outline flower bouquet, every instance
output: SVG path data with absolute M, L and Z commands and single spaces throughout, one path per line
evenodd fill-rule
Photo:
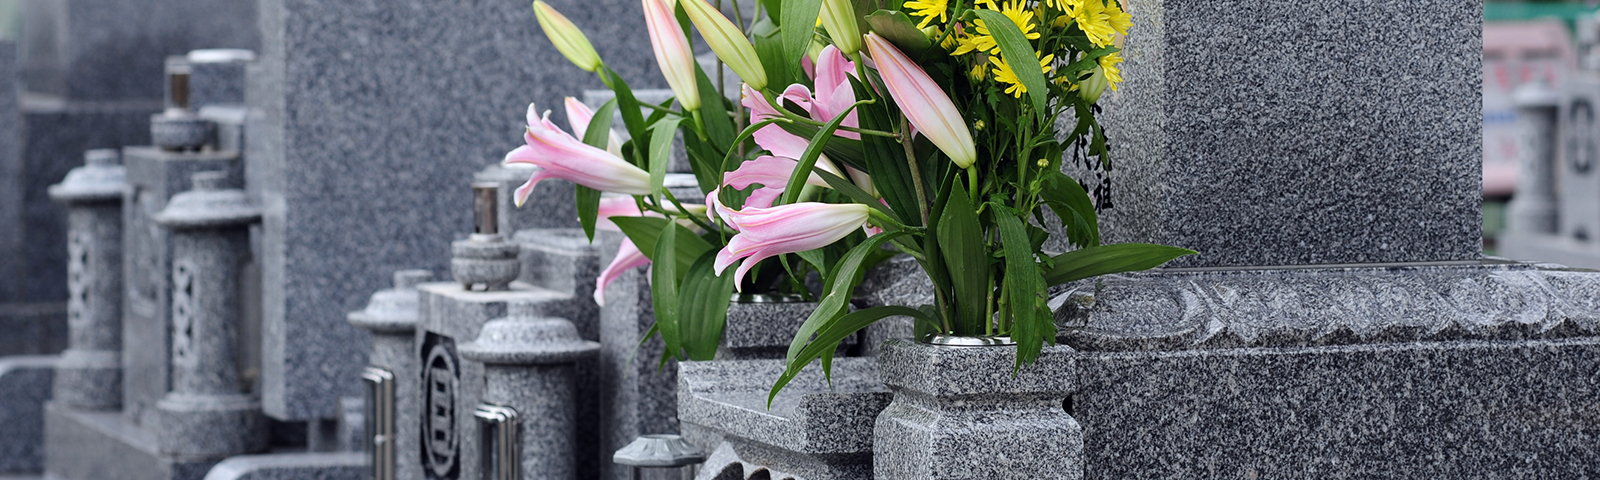
M 1063 161 L 1074 161 L 1104 173 L 1111 166 L 1104 128 L 1096 120 L 1098 98 L 1121 81 L 1116 38 L 1132 26 L 1117 0 L 912 0 L 762 0 L 750 26 L 737 26 L 704 0 L 642 0 L 655 54 L 680 107 L 657 106 L 647 121 L 619 78 L 604 67 L 579 33 L 541 2 L 535 4 L 547 34 L 568 58 L 598 74 L 618 95 L 586 125 L 584 158 L 564 172 L 537 145 L 552 126 L 530 113 L 528 145 L 511 153 L 506 161 L 540 164 L 552 175 L 580 183 L 579 208 L 586 230 L 599 218 L 599 189 L 633 195 L 634 215 L 609 217 L 654 264 L 652 276 L 659 330 L 670 346 L 702 358 L 712 320 L 692 317 L 727 307 L 727 291 L 747 289 L 752 270 L 779 271 L 795 286 L 808 267 L 822 278 L 819 306 L 796 332 L 787 354 L 788 369 L 772 388 L 773 396 L 806 365 L 820 359 L 826 372 L 838 342 L 878 320 L 898 316 L 914 318 L 919 341 L 976 336 L 1017 345 L 1016 368 L 1035 360 L 1046 342 L 1055 342 L 1055 326 L 1045 300 L 1048 286 L 1107 274 L 1152 268 L 1193 251 L 1155 244 L 1100 244 L 1096 207 L 1106 206 L 1107 189 L 1097 184 L 1098 201 L 1075 179 L 1062 173 Z M 848 302 L 866 269 L 890 252 L 914 256 L 933 285 L 935 304 L 849 310 Z M 687 38 L 675 19 L 688 17 L 710 48 L 742 79 L 738 106 L 698 95 L 714 87 L 688 54 Z M 661 182 L 672 131 L 680 128 L 704 198 L 703 209 L 666 194 Z M 620 110 L 633 140 L 607 154 L 605 129 L 612 110 Z M 1061 234 L 1076 249 L 1062 254 L 1043 251 L 1051 234 Z M 1058 137 L 1057 119 L 1074 117 L 1073 129 Z

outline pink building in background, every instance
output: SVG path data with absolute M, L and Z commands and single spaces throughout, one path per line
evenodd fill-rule
M 1522 22 L 1485 22 L 1483 29 L 1483 166 L 1483 194 L 1488 197 L 1505 197 L 1514 192 L 1518 169 L 1517 163 L 1520 133 L 1517 127 L 1514 106 L 1511 101 L 1511 93 L 1517 86 L 1530 81 L 1543 81 L 1559 92 L 1576 67 L 1576 52 L 1568 29 L 1564 21 L 1552 19 Z

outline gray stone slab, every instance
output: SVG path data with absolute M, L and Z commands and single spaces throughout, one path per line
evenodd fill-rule
M 641 268 L 624 273 L 608 286 L 605 305 L 600 312 L 601 374 L 602 410 L 601 448 L 595 461 L 601 470 L 601 478 L 612 480 L 627 480 L 630 474 L 628 469 L 610 463 L 611 453 L 629 444 L 640 435 L 680 432 L 675 389 L 678 382 L 678 361 L 668 361 L 663 365 L 659 360 L 665 346 L 659 338 L 640 343 L 655 321 L 647 276 Z M 604 232 L 599 237 L 608 265 L 622 238 L 620 234 Z
M 276 454 L 235 456 L 219 463 L 206 474 L 203 480 L 361 480 L 367 478 L 366 457 L 360 453 L 280 453 Z
M 1576 268 L 1600 269 L 1600 245 L 1584 242 L 1580 242 L 1570 238 L 1551 234 L 1542 234 L 1527 232 L 1506 231 L 1497 240 L 1497 254 L 1513 260 L 1532 262 L 1545 262 L 1569 266 Z
M 181 55 L 198 48 L 258 48 L 261 33 L 256 28 L 256 7 L 254 2 L 231 0 L 174 1 L 170 0 L 46 0 L 27 3 L 29 17 L 24 34 L 41 45 L 30 45 L 31 54 L 52 53 L 31 67 L 29 91 L 64 95 L 75 100 L 161 99 L 163 90 L 163 62 L 168 55 Z M 49 31 L 34 35 L 26 31 L 36 28 Z
M 876 358 L 836 358 L 834 362 L 831 388 L 817 364 L 803 371 L 767 406 L 769 388 L 785 369 L 782 359 L 687 362 L 679 365 L 679 420 L 720 433 L 732 446 L 740 462 L 807 479 L 872 479 L 873 428 L 876 417 L 890 402 L 891 396 L 879 378 Z M 705 470 L 714 475 L 728 469 L 728 465 L 708 463 Z
M 19 98 L 20 82 L 16 43 L 11 41 L 0 41 L 0 252 L 22 252 L 24 248 L 24 228 L 25 169 L 22 155 L 24 139 L 22 112 Z M 0 272 L 19 272 L 26 257 L 14 253 L 9 255 L 0 255 Z M 0 303 L 13 298 L 22 284 L 15 279 L 0 281 Z
M 1135 26 L 1122 51 L 1124 84 L 1101 100 L 1114 163 L 1111 208 L 1105 215 L 1106 241 L 1140 241 L 1176 245 L 1201 252 L 1170 264 L 1186 267 L 1471 260 L 1480 253 L 1481 99 L 1481 3 L 1446 0 L 1349 2 L 1270 1 L 1243 8 L 1229 4 L 1172 0 L 1129 0 Z
M 471 197 L 467 186 L 474 173 L 519 145 L 528 102 L 556 110 L 557 123 L 564 123 L 559 99 L 601 85 L 593 75 L 571 66 L 544 38 L 528 2 L 446 2 L 415 0 L 376 3 L 266 0 L 259 4 L 262 50 L 246 98 L 254 110 L 249 151 L 251 189 L 268 210 L 263 228 L 265 361 L 262 380 L 266 412 L 282 420 L 332 417 L 336 397 L 352 393 L 366 347 L 358 331 L 342 321 L 344 313 L 358 308 L 367 294 L 383 286 L 387 273 L 398 268 L 428 268 L 442 272 L 452 236 L 470 231 Z M 605 60 L 639 89 L 665 84 L 654 70 L 638 5 L 630 0 L 561 1 L 552 3 L 586 31 Z
M 1066 407 L 1084 428 L 1085 478 L 1440 478 L 1589 478 L 1600 474 L 1600 410 L 1592 400 L 1598 393 L 1592 378 L 1600 366 L 1600 342 L 1593 338 L 1542 341 L 1494 342 L 1425 342 L 1383 345 L 1205 350 L 1178 352 L 1083 352 L 1078 360 L 1081 387 Z
M 1423 340 L 1520 340 L 1590 336 L 1600 333 L 1600 304 L 1592 293 L 1600 290 L 1600 274 L 1552 265 L 1492 261 L 1467 265 L 1271 269 L 1149 273 L 1114 276 L 1077 284 L 1054 298 L 1060 340 L 1081 350 L 1168 350 L 1270 346 L 1301 346 L 1370 343 L 1399 343 Z
M 0 425 L 4 425 L 6 434 L 0 437 L 0 472 L 12 473 L 42 471 L 44 467 L 44 405 L 50 396 L 55 365 L 58 358 L 54 356 L 9 356 L 0 358 Z
M 158 442 L 154 433 L 131 424 L 118 413 L 78 412 L 47 404 L 45 413 L 46 431 L 45 451 L 47 478 L 64 480 L 201 480 L 216 462 L 215 460 L 183 460 L 157 454 Z
M 501 232 L 508 235 L 527 229 L 578 228 L 574 183 L 562 181 L 545 181 L 538 184 L 520 208 L 514 204 L 514 190 L 526 182 L 538 168 L 524 165 L 506 165 L 492 164 L 473 175 L 473 182 L 492 182 L 498 184 L 497 197 L 498 226 Z

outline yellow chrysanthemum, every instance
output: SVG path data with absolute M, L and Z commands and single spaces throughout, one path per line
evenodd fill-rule
M 972 69 L 968 72 L 970 78 L 974 81 L 980 81 L 984 79 L 987 72 L 983 63 L 979 63 L 974 65 Z
M 1133 24 L 1131 20 L 1131 15 L 1123 11 L 1120 7 L 1120 0 L 1111 0 L 1105 10 L 1108 20 L 1109 25 L 1119 34 L 1126 35 Z
M 906 2 L 903 5 L 905 9 L 912 10 L 912 15 L 924 17 L 922 21 L 916 26 L 920 29 L 927 27 L 936 17 L 941 25 L 948 20 L 948 0 L 915 0 Z
M 1103 70 L 1109 85 L 1112 90 L 1117 90 L 1117 84 L 1123 80 L 1120 74 L 1120 70 L 1116 65 L 1123 61 L 1119 52 L 1109 54 L 1096 59 Z
M 975 20 L 974 33 L 967 38 L 962 39 L 961 44 L 953 54 L 960 55 L 976 50 L 995 54 L 999 54 L 999 47 L 983 20 Z M 1019 29 L 1027 39 L 1038 39 L 1041 35 L 1035 31 L 1034 16 L 1033 12 L 1025 7 L 1024 1 L 1019 0 L 1002 4 L 999 11 L 1011 20 Z M 989 6 L 992 11 L 994 5 L 991 1 Z
M 1004 93 L 1012 94 L 1015 98 L 1020 98 L 1027 92 L 1026 88 L 1009 65 L 997 55 L 990 57 L 990 62 L 996 68 L 992 70 L 998 83 L 1009 84 Z M 1053 53 L 1038 60 L 1041 72 L 1047 75 L 1053 70 L 1050 64 L 1053 60 Z
M 1066 10 L 1092 43 L 1102 47 L 1110 44 L 1116 31 L 1112 26 L 1106 7 L 1102 0 L 1081 0 Z

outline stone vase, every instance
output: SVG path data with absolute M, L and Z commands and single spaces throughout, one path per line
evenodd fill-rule
M 876 419 L 873 444 L 875 478 L 962 479 L 1079 479 L 1083 478 L 1083 442 L 1081 426 L 1063 409 L 1066 398 L 1076 389 L 1075 351 L 1065 346 L 1046 346 L 1036 362 L 1014 373 L 1015 346 L 943 346 L 892 339 L 882 345 L 878 359 L 881 380 L 895 394 L 892 402 Z

